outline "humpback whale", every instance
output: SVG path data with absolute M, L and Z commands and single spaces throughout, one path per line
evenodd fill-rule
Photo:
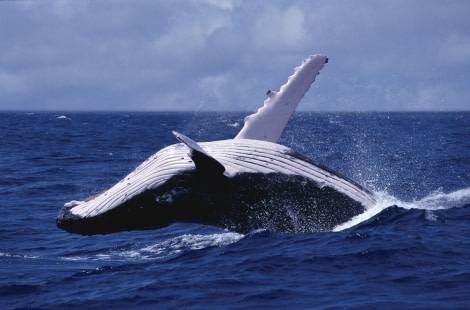
M 276 143 L 300 101 L 328 59 L 325 55 L 313 55 L 304 60 L 278 91 L 268 91 L 268 97 L 258 111 L 245 118 L 243 127 L 234 139 L 197 143 L 181 133 L 173 132 L 179 143 L 164 148 L 151 156 L 114 186 L 94 197 L 81 201 L 75 200 L 65 203 L 56 220 L 57 226 L 69 232 L 87 235 L 110 233 L 129 230 L 162 228 L 176 222 L 190 222 L 211 225 L 242 233 L 246 233 L 258 229 L 267 229 L 280 232 L 305 232 L 328 231 L 362 213 L 375 204 L 374 195 L 362 186 L 337 172 L 306 157 L 289 148 Z

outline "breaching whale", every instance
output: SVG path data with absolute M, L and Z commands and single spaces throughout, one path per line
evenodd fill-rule
M 161 228 L 175 222 L 191 222 L 212 225 L 243 233 L 262 228 L 282 232 L 301 232 L 330 231 L 336 226 L 346 222 L 375 204 L 374 195 L 356 182 L 286 147 L 276 143 L 292 114 L 328 58 L 322 55 L 313 55 L 303 61 L 278 92 L 269 91 L 263 106 L 255 113 L 246 117 L 244 126 L 234 139 L 198 143 L 183 134 L 172 132 L 180 143 L 166 147 L 150 157 L 113 187 L 85 201 L 72 201 L 65 204 L 56 220 L 57 226 L 69 232 L 87 235 L 109 233 L 128 230 Z

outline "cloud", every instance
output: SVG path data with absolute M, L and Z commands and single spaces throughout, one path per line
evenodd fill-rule
M 234 7 L 238 4 L 236 3 L 241 1 L 229 0 L 201 0 L 203 1 L 198 0 L 194 0 L 194 3 L 200 2 L 204 2 L 210 5 L 212 5 L 218 8 L 220 8 L 226 10 L 230 10 L 234 8 Z
M 268 7 L 254 23 L 253 39 L 252 40 L 256 47 L 264 50 L 275 49 L 289 49 L 296 46 L 302 45 L 305 37 L 304 22 L 304 13 L 298 7 L 290 7 L 285 10 L 274 7 Z
M 441 48 L 441 53 L 442 57 L 446 59 L 449 64 L 466 66 L 470 66 L 470 34 L 466 35 L 458 34 L 451 34 L 447 40 L 447 41 Z
M 23 92 L 27 90 L 27 87 L 25 82 L 20 76 L 9 74 L 11 73 L 4 72 L 0 72 L 0 93 L 5 93 L 12 94 L 19 93 Z
M 278 89 L 303 59 L 314 53 L 325 53 L 331 59 L 300 106 L 302 110 L 384 110 L 443 109 L 442 100 L 433 98 L 445 98 L 447 108 L 469 109 L 465 104 L 466 86 L 470 80 L 468 65 L 470 61 L 470 22 L 466 16 L 470 5 L 463 1 L 394 1 L 328 2 L 301 0 L 291 1 L 240 1 L 232 0 L 176 1 L 124 0 L 81 1 L 52 0 L 48 1 L 0 1 L 0 27 L 7 30 L 0 37 L 0 109 L 121 109 L 254 110 L 262 104 L 268 89 Z

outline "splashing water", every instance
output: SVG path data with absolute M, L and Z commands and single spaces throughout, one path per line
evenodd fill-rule
M 138 258 L 150 259 L 158 257 L 165 257 L 181 253 L 187 250 L 197 250 L 209 247 L 221 247 L 238 241 L 245 235 L 231 232 L 226 232 L 224 233 L 219 233 L 207 235 L 199 234 L 187 234 L 172 238 L 162 242 L 142 248 L 137 254 Z
M 127 248 L 117 248 L 109 249 L 101 253 L 89 255 L 74 256 L 62 257 L 63 260 L 70 261 L 117 261 L 140 260 L 156 260 L 168 258 L 191 250 L 198 250 L 210 247 L 222 247 L 238 241 L 245 235 L 231 232 L 222 232 L 224 233 L 204 234 L 186 234 L 170 238 L 166 240 L 150 245 L 133 245 L 131 249 Z
M 403 201 L 398 198 L 391 195 L 386 192 L 376 192 L 375 195 L 377 199 L 377 204 L 363 213 L 353 218 L 348 222 L 338 225 L 332 230 L 336 232 L 350 228 L 368 220 L 387 208 L 391 206 L 397 206 L 406 209 L 418 209 L 430 211 L 454 208 L 455 207 L 461 207 L 470 203 L 470 188 L 466 188 L 449 193 L 444 193 L 441 188 L 433 192 L 427 196 L 419 200 L 414 200 L 410 202 Z

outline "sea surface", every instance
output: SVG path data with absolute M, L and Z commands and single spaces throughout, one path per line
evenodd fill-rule
M 209 226 L 177 222 L 160 230 L 122 232 L 108 235 L 83 236 L 68 233 L 57 228 L 54 220 L 65 202 L 82 199 L 109 188 L 151 155 L 163 147 L 177 142 L 171 131 L 178 131 L 200 142 L 233 138 L 243 125 L 244 113 L 42 113 L 2 112 L 0 120 L 0 309 L 30 308 L 37 309 L 470 309 L 470 113 L 295 113 L 279 142 L 349 177 L 373 191 L 379 200 L 376 206 L 355 220 L 330 232 L 297 234 L 259 230 L 244 235 Z

